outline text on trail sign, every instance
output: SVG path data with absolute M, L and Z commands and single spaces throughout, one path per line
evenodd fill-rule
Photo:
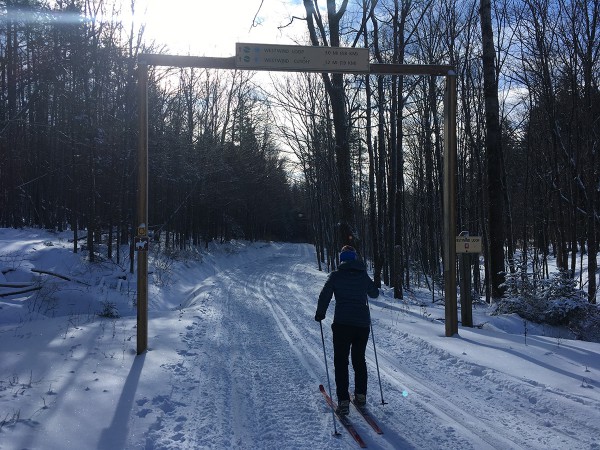
M 458 236 L 460 237 L 456 237 L 456 253 L 481 253 L 482 249 L 482 242 L 481 237 L 475 236 L 467 237 Z
M 368 49 L 362 48 L 339 47 L 299 46 L 245 43 L 236 43 L 236 67 L 241 68 L 255 70 L 335 72 L 358 73 L 367 73 L 369 69 L 369 56 Z

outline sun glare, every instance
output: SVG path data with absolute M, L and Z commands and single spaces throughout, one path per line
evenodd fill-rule
M 146 21 L 146 37 L 157 44 L 166 46 L 169 51 L 180 54 L 193 54 L 199 56 L 233 56 L 235 52 L 235 42 L 293 43 L 290 36 L 296 28 L 292 27 L 281 33 L 278 27 L 287 23 L 292 14 L 300 14 L 297 10 L 301 5 L 294 2 L 286 4 L 280 0 L 222 0 L 218 1 L 178 0 L 146 0 L 145 14 L 138 19 Z
M 96 11 L 95 17 L 86 17 L 78 12 L 56 11 L 32 12 L 21 9 L 11 10 L 10 14 L 0 14 L 0 21 L 15 20 L 21 23 L 55 24 L 60 23 L 80 24 L 85 21 L 121 23 L 127 28 L 139 29 L 145 25 L 144 34 L 146 45 L 153 44 L 156 51 L 163 51 L 174 54 L 189 54 L 199 56 L 233 56 L 235 52 L 235 43 L 240 42 L 275 44 L 293 44 L 299 42 L 298 36 L 305 34 L 303 21 L 295 21 L 290 26 L 291 16 L 301 17 L 305 14 L 301 2 L 296 1 L 266 0 L 135 0 L 133 12 L 131 0 L 114 0 L 115 3 L 106 3 L 104 9 Z
M 291 16 L 301 17 L 305 14 L 301 2 L 293 0 L 198 0 L 135 0 L 132 14 L 132 0 L 114 0 L 115 3 L 106 2 L 102 11 L 97 9 L 95 17 L 85 17 L 80 13 L 61 11 L 32 12 L 21 9 L 12 10 L 10 14 L 0 14 L 0 21 L 13 19 L 23 23 L 65 23 L 78 24 L 85 21 L 108 22 L 122 22 L 128 29 L 132 23 L 135 30 L 145 25 L 144 33 L 146 44 L 154 44 L 155 49 L 175 54 L 190 54 L 200 56 L 234 56 L 236 42 L 266 43 L 273 44 L 293 44 L 299 41 L 298 36 L 305 34 L 304 22 L 296 20 L 290 26 Z

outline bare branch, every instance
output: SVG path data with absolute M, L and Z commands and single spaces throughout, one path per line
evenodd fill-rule
M 89 286 L 89 284 L 85 282 L 79 280 L 73 279 L 69 277 L 49 271 L 37 269 L 31 269 L 32 272 L 49 275 L 57 277 L 67 281 L 72 281 Z
M 37 290 L 41 290 L 41 286 L 34 286 L 29 288 L 16 291 L 7 292 L 3 293 L 0 293 L 0 297 L 6 297 L 16 295 L 18 295 L 30 292 Z
M 261 4 L 260 4 L 256 13 L 254 17 L 250 28 L 249 31 L 251 31 L 251 29 L 257 26 L 256 20 L 264 3 L 264 0 L 261 0 Z

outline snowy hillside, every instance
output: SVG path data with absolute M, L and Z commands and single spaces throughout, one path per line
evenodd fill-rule
M 230 242 L 187 257 L 153 259 L 150 291 L 149 351 L 136 357 L 135 277 L 111 261 L 89 266 L 80 254 L 72 254 L 68 234 L 56 235 L 44 231 L 0 229 L 0 450 L 39 449 L 352 449 L 358 446 L 339 424 L 335 425 L 341 436 L 333 437 L 334 421 L 317 387 L 327 382 L 319 324 L 313 320 L 318 293 L 328 274 L 316 270 L 314 247 L 304 244 Z M 350 417 L 370 449 L 600 449 L 600 344 L 570 340 L 563 331 L 533 325 L 513 316 L 492 317 L 483 305 L 474 310 L 474 320 L 482 328 L 460 328 L 458 337 L 444 338 L 443 308 L 431 302 L 431 293 L 413 293 L 403 302 L 395 301 L 388 290 L 371 304 L 381 383 L 380 389 L 371 340 L 367 352 L 369 371 L 368 406 L 385 433 L 378 436 L 352 408 Z M 333 372 L 331 334 L 332 305 L 323 324 L 329 372 Z

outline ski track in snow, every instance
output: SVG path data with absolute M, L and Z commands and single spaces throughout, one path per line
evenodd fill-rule
M 405 333 L 403 345 L 400 349 L 378 348 L 378 355 L 384 376 L 384 391 L 400 391 L 407 386 L 411 390 L 410 398 L 397 408 L 404 408 L 407 413 L 403 416 L 416 420 L 411 429 L 417 429 L 426 415 L 434 415 L 446 422 L 445 430 L 448 434 L 457 432 L 475 449 L 491 448 L 506 449 L 594 448 L 589 436 L 597 436 L 600 431 L 598 423 L 582 422 L 578 408 L 582 406 L 583 400 L 571 394 L 557 392 L 536 383 L 461 360 L 417 338 L 411 338 Z M 480 409 L 492 399 L 493 403 L 488 409 Z M 551 410 L 553 420 L 549 421 L 545 418 Z M 399 367 L 400 371 L 386 369 L 386 367 Z M 595 409 L 600 412 L 600 404 L 594 404 Z M 387 326 L 387 330 L 394 332 L 393 328 Z M 471 393 L 465 398 L 464 391 Z M 467 448 L 463 442 L 460 448 Z M 437 367 L 442 370 L 430 370 Z
M 181 333 L 180 361 L 164 366 L 166 384 L 172 388 L 170 394 L 137 400 L 134 413 L 139 419 L 151 415 L 154 419 L 145 434 L 143 445 L 130 441 L 131 447 L 149 450 L 216 448 L 241 449 L 300 449 L 306 444 L 306 434 L 312 436 L 313 448 L 345 449 L 358 447 L 338 423 L 342 437 L 333 437 L 332 415 L 318 389 L 319 384 L 327 385 L 320 330 L 313 318 L 317 297 L 326 275 L 314 269 L 314 250 L 312 246 L 280 244 L 280 253 L 252 261 L 243 261 L 243 267 L 226 269 L 198 285 L 187 300 L 184 314 L 194 319 Z M 580 421 L 579 407 L 589 400 L 465 361 L 405 333 L 402 340 L 385 338 L 403 332 L 382 307 L 372 305 L 378 358 L 384 399 L 388 404 L 382 406 L 372 344 L 370 340 L 367 354 L 369 370 L 369 409 L 385 433 L 377 436 L 355 410 L 350 417 L 369 448 L 392 449 L 505 449 L 596 448 L 592 437 L 600 435 L 600 423 Z M 330 377 L 333 389 L 333 355 L 330 324 L 334 305 L 333 301 L 323 324 Z M 315 285 L 307 293 L 303 288 L 312 277 Z M 491 397 L 494 401 L 489 408 L 481 409 Z

